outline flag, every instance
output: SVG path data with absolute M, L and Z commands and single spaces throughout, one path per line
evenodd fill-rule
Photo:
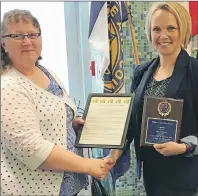
M 105 2 L 99 1 L 97 2 L 91 2 L 90 16 L 89 33 L 89 41 L 91 45 L 99 51 L 101 60 L 100 65 L 100 76 L 104 81 L 104 93 L 119 93 L 124 92 L 124 63 L 123 59 L 122 38 L 122 23 L 128 19 L 127 12 L 124 2 L 115 1 L 111 1 Z M 129 169 L 130 165 L 130 150 L 126 154 L 121 156 L 118 160 L 114 167 L 111 171 L 113 186 L 115 189 L 115 183 L 117 178 L 121 176 Z M 103 149 L 103 156 L 107 156 L 109 153 L 109 149 Z
M 191 17 L 192 25 L 192 37 L 194 37 L 198 32 L 198 1 L 190 1 L 189 4 L 189 12 Z
M 108 31 L 108 23 L 107 6 L 107 2 L 98 1 L 96 2 L 91 2 L 90 13 L 89 32 L 89 41 L 92 46 L 99 51 L 101 61 L 99 67 L 100 73 L 100 77 L 103 78 L 105 70 L 106 70 L 110 62 L 109 55 L 109 50 Z
M 108 17 L 108 29 L 109 49 L 109 56 L 110 62 L 107 69 L 105 70 L 104 75 L 104 92 L 107 93 L 115 93 L 124 92 L 124 68 L 122 40 L 122 31 L 123 13 L 127 13 L 127 12 L 123 10 L 126 10 L 125 4 L 123 7 L 120 2 L 116 1 L 109 1 L 108 3 L 107 1 Z
M 93 46 L 95 48 L 100 52 L 101 62 L 99 67 L 100 71 L 100 77 L 104 79 L 105 88 L 105 92 L 118 92 L 124 84 L 124 75 L 123 62 L 122 39 L 122 22 L 127 21 L 127 11 L 125 7 L 124 2 L 119 2 L 115 1 L 107 2 L 97 1 L 99 2 L 91 2 L 90 16 L 89 33 L 89 41 Z M 112 79 L 111 77 L 112 74 Z

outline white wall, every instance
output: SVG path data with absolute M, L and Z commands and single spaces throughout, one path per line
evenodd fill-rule
M 1 2 L 1 19 L 3 18 L 3 14 L 8 11 L 14 9 L 25 9 L 30 11 L 38 20 L 41 26 L 43 44 L 42 55 L 43 61 L 42 59 L 41 64 L 49 68 L 57 74 L 57 75 L 64 84 L 69 93 L 68 76 L 67 61 L 66 44 L 65 27 L 64 6 L 64 2 Z

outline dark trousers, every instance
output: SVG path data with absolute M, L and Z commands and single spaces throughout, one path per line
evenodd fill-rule
M 147 196 L 197 196 L 197 190 L 185 190 L 187 191 L 181 190 L 177 190 L 166 187 L 162 186 L 164 185 L 159 184 L 158 180 L 155 178 L 154 174 L 150 171 L 146 169 L 144 169 L 143 172 L 144 183 L 145 189 Z

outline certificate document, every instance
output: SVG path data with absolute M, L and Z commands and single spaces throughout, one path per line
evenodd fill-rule
M 133 94 L 102 94 L 104 93 L 98 94 L 90 94 L 87 102 L 85 112 L 82 118 L 87 122 L 83 126 L 77 138 L 76 143 L 76 147 L 89 147 L 110 148 L 123 148 L 124 146 L 126 136 L 128 128 L 129 121 L 130 119 L 133 100 Z

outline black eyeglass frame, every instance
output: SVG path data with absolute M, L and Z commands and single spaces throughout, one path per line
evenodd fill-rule
M 41 33 L 39 32 L 40 33 L 36 33 L 24 34 L 9 34 L 1 36 L 3 38 L 9 37 L 10 38 L 17 40 L 22 40 L 27 36 L 28 39 L 35 39 L 39 37 L 40 35 L 41 37 Z M 15 37 L 12 36 L 22 36 L 18 39 Z M 32 36 L 37 36 L 34 38 L 30 37 Z

